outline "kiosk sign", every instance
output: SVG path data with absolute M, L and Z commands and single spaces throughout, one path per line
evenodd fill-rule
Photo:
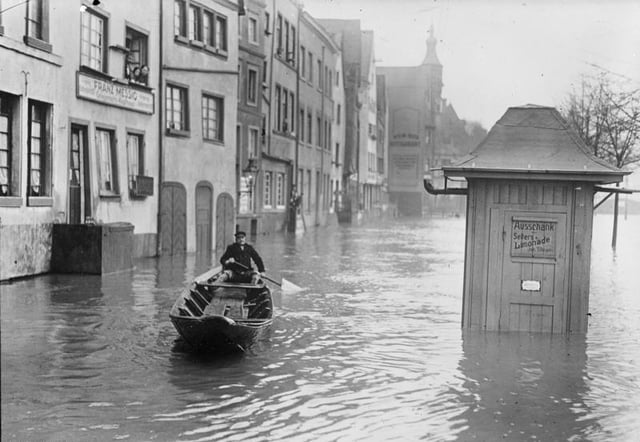
M 541 220 L 521 219 L 513 217 L 512 223 L 511 256 L 522 257 L 549 258 L 555 258 L 556 254 L 556 242 L 557 222 L 554 220 Z

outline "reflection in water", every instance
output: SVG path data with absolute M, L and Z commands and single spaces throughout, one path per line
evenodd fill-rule
M 586 368 L 586 344 L 584 336 L 565 336 L 518 333 L 473 333 L 465 331 L 463 335 L 463 356 L 459 361 L 460 372 L 465 380 L 460 396 L 460 403 L 467 408 L 461 415 L 464 420 L 464 429 L 458 436 L 464 440 L 493 440 L 498 436 L 510 440 L 589 440 L 591 435 L 601 431 L 597 419 L 591 417 L 584 400 L 588 393 L 585 382 Z
M 413 219 L 387 225 L 324 229 L 303 235 L 258 237 L 256 246 L 266 260 L 267 274 L 277 279 L 282 276 L 307 289 L 294 295 L 275 290 L 276 317 L 270 335 L 248 354 L 219 357 L 194 355 L 182 348 L 167 314 L 177 295 L 195 277 L 216 263 L 215 257 L 180 256 L 138 260 L 134 271 L 105 276 L 47 275 L 0 285 L 2 372 L 2 440 L 293 440 L 297 441 L 346 440 L 630 440 L 640 431 L 640 354 L 640 300 L 636 290 L 640 286 L 638 218 L 621 223 L 619 249 L 611 253 L 609 219 L 595 219 L 589 330 L 587 336 L 471 333 L 460 331 L 464 237 L 464 219 Z

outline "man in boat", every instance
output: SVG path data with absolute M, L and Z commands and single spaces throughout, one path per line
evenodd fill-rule
M 246 233 L 242 231 L 235 232 L 235 243 L 229 245 L 223 255 L 221 256 L 220 261 L 223 267 L 223 272 L 217 279 L 218 283 L 226 281 L 233 282 L 250 282 L 255 285 L 257 284 L 265 271 L 263 261 L 255 249 L 250 245 L 246 243 Z M 258 268 L 256 272 L 252 265 L 252 260 Z

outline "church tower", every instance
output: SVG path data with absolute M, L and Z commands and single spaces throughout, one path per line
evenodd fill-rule
M 436 149 L 435 142 L 435 134 L 438 123 L 439 115 L 442 110 L 442 65 L 438 58 L 436 50 L 437 40 L 434 35 L 434 27 L 432 23 L 429 29 L 426 44 L 427 49 L 426 54 L 421 66 L 425 90 L 423 116 L 426 146 L 425 147 L 425 173 L 428 173 L 428 169 L 435 167 L 436 163 L 435 153 Z

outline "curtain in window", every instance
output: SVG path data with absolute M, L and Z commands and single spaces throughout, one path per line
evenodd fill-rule
M 249 128 L 249 150 L 248 157 L 251 158 L 256 158 L 258 155 L 258 130 L 256 129 L 251 128 L 250 130 Z
M 43 38 L 43 25 L 42 21 L 43 13 L 43 7 L 42 0 L 30 0 L 27 4 L 27 35 L 34 38 L 41 39 Z
M 183 94 L 181 89 L 179 88 L 169 86 L 167 87 L 166 102 L 167 128 L 171 129 L 182 130 L 186 129 L 183 118 Z
M 273 205 L 272 198 L 272 172 L 266 172 L 265 174 L 264 187 L 264 206 L 266 207 L 270 207 Z
M 185 36 L 185 25 L 184 27 L 185 19 L 185 2 L 182 0 L 176 0 L 174 4 L 174 35 L 179 36 Z
M 100 173 L 100 189 L 106 191 L 111 192 L 115 191 L 112 174 L 111 136 L 109 132 L 104 130 L 96 130 L 96 142 L 99 159 Z
M 217 48 L 223 50 L 227 50 L 227 39 L 226 41 L 227 28 L 226 19 L 222 17 L 216 16 L 216 25 L 215 29 L 216 39 L 215 43 Z
M 280 173 L 277 174 L 276 187 L 276 206 L 281 207 L 285 206 L 284 205 L 284 174 Z
M 102 70 L 103 66 L 104 25 L 104 20 L 100 17 L 86 10 L 81 15 L 81 64 L 85 65 L 97 70 Z
M 139 159 L 140 151 L 140 137 L 137 135 L 127 134 L 128 172 L 130 183 L 130 188 L 134 187 L 136 178 L 140 173 L 140 157 Z
M 10 191 L 11 169 L 10 144 L 10 133 L 9 135 L 10 121 L 9 116 L 2 113 L 3 100 L 0 97 L 0 196 L 8 196 Z
M 31 105 L 30 137 L 29 150 L 29 165 L 30 169 L 29 174 L 29 194 L 32 196 L 38 196 L 42 195 L 42 188 L 43 154 L 42 149 L 43 139 L 44 119 L 43 111 L 40 106 L 35 105 Z

